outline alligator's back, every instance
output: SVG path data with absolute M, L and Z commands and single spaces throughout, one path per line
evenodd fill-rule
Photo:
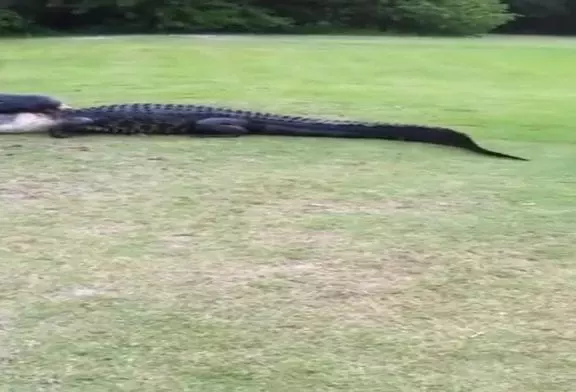
M 375 125 L 375 123 L 370 123 L 346 120 L 337 120 L 309 117 L 277 114 L 271 113 L 237 109 L 220 106 L 188 104 L 131 103 L 130 103 L 124 104 L 103 105 L 71 110 L 67 112 L 75 115 L 108 118 L 146 118 L 175 116 L 195 120 L 217 117 L 245 119 L 245 120 L 274 122 L 286 124 L 310 126 L 316 124 L 325 126 L 330 124 L 341 125 Z

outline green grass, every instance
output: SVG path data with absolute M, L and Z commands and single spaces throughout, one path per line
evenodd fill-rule
M 242 391 L 427 391 L 538 392 L 573 391 L 576 384 L 576 133 L 574 127 L 576 40 L 493 37 L 482 39 L 271 37 L 134 37 L 101 40 L 57 39 L 1 41 L 0 80 L 3 91 L 52 93 L 74 106 L 127 101 L 203 102 L 287 113 L 444 125 L 464 130 L 486 147 L 532 159 L 528 162 L 498 160 L 455 149 L 401 142 L 249 137 L 232 140 L 170 137 L 86 137 L 58 140 L 41 135 L 5 135 L 0 138 L 0 200 L 0 391 Z

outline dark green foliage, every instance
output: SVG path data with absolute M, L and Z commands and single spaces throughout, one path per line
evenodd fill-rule
M 150 23 L 146 27 L 159 32 L 177 32 L 181 33 L 202 32 L 219 32 L 224 31 L 243 32 L 281 30 L 290 26 L 292 21 L 287 18 L 278 17 L 266 9 L 247 5 L 219 0 L 206 1 L 172 0 L 166 0 L 160 3 L 155 0 L 147 0 L 139 3 L 132 11 L 136 21 L 142 18 Z
M 94 32 L 155 33 L 176 32 L 181 33 L 226 31 L 235 32 L 259 32 L 282 31 L 291 26 L 292 19 L 275 15 L 273 10 L 253 5 L 243 1 L 209 0 L 95 0 L 91 1 L 83 0 L 25 0 L 11 3 L 11 9 L 38 22 L 45 27 L 66 32 L 80 32 L 89 31 Z
M 511 23 L 505 26 L 502 30 L 508 32 L 543 33 L 564 34 L 576 34 L 576 0 L 508 0 L 512 12 L 522 15 Z
M 499 0 L 399 0 L 396 4 L 395 12 L 399 21 L 404 24 L 421 33 L 430 34 L 455 35 L 475 35 L 487 33 L 513 19 L 513 15 L 508 12 L 508 7 Z
M 568 12 L 570 0 L 509 0 L 508 2 L 512 10 L 519 13 L 524 16 L 529 17 L 533 17 L 544 18 L 564 14 Z
M 0 9 L 0 35 L 8 35 L 26 32 L 28 28 L 28 24 L 26 20 L 20 15 L 16 12 L 8 9 Z
M 294 0 L 290 1 L 262 0 L 17 0 L 0 0 L 4 8 L 0 10 L 0 35 L 18 34 L 51 30 L 61 33 L 159 33 L 244 32 L 259 33 L 282 32 L 286 33 L 313 32 L 330 33 L 352 31 L 398 31 L 407 33 L 465 35 L 483 34 L 491 31 L 576 32 L 576 0 Z

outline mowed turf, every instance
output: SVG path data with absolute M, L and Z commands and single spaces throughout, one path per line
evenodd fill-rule
M 531 37 L 478 39 L 277 37 L 139 37 L 104 39 L 34 39 L 0 41 L 0 83 L 4 92 L 39 92 L 54 95 L 75 106 L 134 101 L 208 103 L 285 113 L 450 126 L 470 134 L 484 147 L 532 159 L 525 163 L 485 157 L 453 148 L 399 142 L 268 137 L 213 139 L 93 136 L 59 140 L 42 135 L 5 135 L 0 138 L 0 391 L 242 391 L 473 391 L 492 392 L 573 391 L 576 384 L 576 77 L 576 40 Z

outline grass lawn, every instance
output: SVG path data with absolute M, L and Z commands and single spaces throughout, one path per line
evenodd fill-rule
M 0 77 L 3 92 L 48 93 L 76 106 L 128 101 L 201 102 L 285 113 L 450 126 L 469 133 L 484 147 L 532 159 L 528 162 L 500 160 L 452 148 L 399 142 L 267 137 L 196 139 L 181 137 L 84 137 L 60 140 L 41 135 L 5 135 L 0 138 L 0 392 L 65 391 L 177 391 L 228 392 L 279 391 L 419 391 L 538 392 L 574 391 L 576 378 L 576 134 L 574 129 L 576 93 L 576 40 L 493 37 L 482 39 L 275 37 L 174 37 L 1 40 Z

